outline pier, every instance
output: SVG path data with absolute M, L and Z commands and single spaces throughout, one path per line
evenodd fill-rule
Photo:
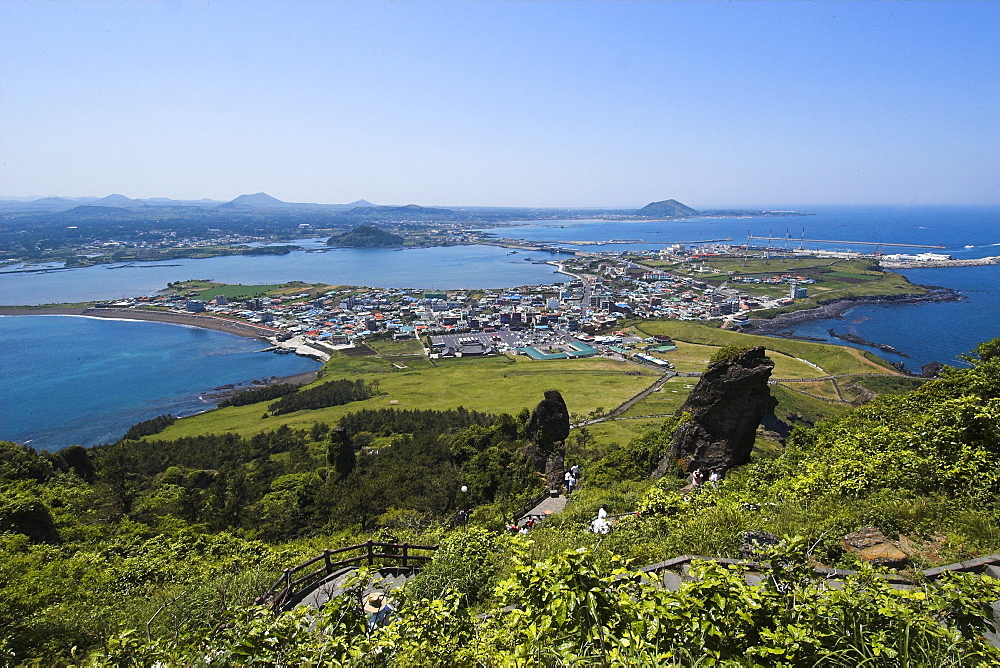
M 879 265 L 883 268 L 892 269 L 931 268 L 956 267 L 981 266 L 1000 264 L 1000 256 L 984 257 L 985 258 L 963 259 L 939 260 L 902 260 L 898 261 L 882 259 Z
M 747 239 L 752 239 L 770 241 L 790 241 L 834 244 L 856 245 L 900 247 L 915 248 L 941 249 L 945 248 L 944 244 L 932 245 L 911 244 L 903 243 L 877 242 L 834 240 L 808 239 L 804 238 L 798 239 L 790 239 L 786 237 L 766 237 L 749 235 Z

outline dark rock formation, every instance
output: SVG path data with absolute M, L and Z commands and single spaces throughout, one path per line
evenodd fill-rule
M 559 391 L 555 390 L 544 391 L 544 398 L 534 409 L 527 427 L 527 435 L 533 442 L 537 443 L 544 452 L 551 452 L 555 444 L 563 442 L 570 434 L 570 423 L 568 409 Z
M 945 367 L 945 365 L 935 361 L 921 366 L 921 376 L 928 378 L 935 378 L 939 377 L 941 372 Z
M 729 468 L 749 462 L 757 428 L 765 416 L 772 413 L 777 402 L 771 395 L 767 383 L 774 365 L 766 355 L 763 347 L 749 348 L 724 348 L 716 356 L 677 414 L 690 413 L 691 419 L 682 422 L 674 432 L 671 448 L 652 475 L 656 478 L 661 477 L 678 464 L 688 472 L 700 468 Z
M 549 488 L 559 487 L 563 483 L 564 469 L 564 453 L 559 445 L 568 437 L 570 430 L 569 412 L 561 395 L 557 390 L 549 390 L 544 392 L 544 398 L 535 408 L 526 427 L 527 436 L 533 442 L 525 449 L 524 454 L 532 464 L 535 470 L 544 476 L 546 484 Z
M 908 559 L 907 555 L 890 542 L 879 529 L 872 527 L 866 527 L 844 536 L 841 542 L 844 549 L 857 555 L 861 558 L 874 564 L 891 568 L 900 568 L 904 566 Z

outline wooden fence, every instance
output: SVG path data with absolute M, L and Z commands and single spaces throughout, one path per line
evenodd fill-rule
M 384 543 L 370 540 L 364 543 L 332 550 L 325 550 L 315 557 L 295 567 L 284 569 L 281 575 L 269 589 L 255 600 L 255 604 L 268 606 L 277 611 L 289 610 L 323 583 L 348 571 L 363 563 L 369 567 L 393 567 L 414 571 L 434 557 L 428 554 L 416 554 L 412 552 L 434 552 L 439 546 L 415 545 L 407 543 Z M 355 556 L 345 556 L 337 560 L 331 559 L 336 555 L 347 555 L 354 552 Z

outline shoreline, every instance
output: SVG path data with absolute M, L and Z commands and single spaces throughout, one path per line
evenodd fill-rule
M 840 298 L 819 304 L 815 307 L 781 314 L 769 319 L 764 318 L 750 319 L 750 325 L 739 330 L 752 334 L 782 338 L 797 338 L 786 335 L 787 331 L 805 323 L 828 319 L 839 319 L 848 310 L 857 306 L 887 304 L 910 304 L 961 301 L 964 297 L 960 293 L 952 289 L 934 286 L 921 286 L 929 291 L 922 295 L 881 296 Z
M 280 330 L 210 315 L 185 314 L 137 309 L 117 308 L 96 308 L 84 305 L 71 307 L 0 307 L 0 316 L 45 315 L 62 315 L 124 320 L 137 320 L 189 326 L 224 332 L 247 338 L 254 338 L 266 341 L 268 337 L 278 334 Z
M 112 320 L 126 320 L 155 322 L 213 330 L 271 343 L 268 337 L 272 337 L 281 330 L 231 320 L 215 316 L 205 316 L 132 309 L 106 308 L 99 308 L 83 305 L 82 306 L 22 307 L 0 307 L 0 316 L 24 316 L 28 315 L 53 316 L 57 315 L 98 318 Z M 315 381 L 322 367 L 321 361 L 321 366 L 315 370 L 276 378 L 265 379 L 261 382 L 249 381 L 239 390 L 250 389 L 256 386 L 283 383 L 303 385 Z M 210 394 L 215 390 L 208 390 L 203 394 Z

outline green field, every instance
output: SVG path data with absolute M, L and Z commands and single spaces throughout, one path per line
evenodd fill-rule
M 238 284 L 234 285 L 198 280 L 189 280 L 171 284 L 170 288 L 179 293 L 188 294 L 196 298 L 208 301 L 213 299 L 218 295 L 224 295 L 230 299 L 238 300 L 257 297 L 307 293 L 312 295 L 329 291 L 335 287 L 320 283 L 314 284 L 308 284 L 297 281 L 281 284 L 244 285 Z
M 785 377 L 805 378 L 829 375 L 860 373 L 897 373 L 892 369 L 878 364 L 868 359 L 858 350 L 850 347 L 746 334 L 722 329 L 690 321 L 668 320 L 651 320 L 632 323 L 639 336 L 651 336 L 655 334 L 670 335 L 678 344 L 678 350 L 667 355 L 679 371 L 700 370 L 683 368 L 674 359 L 683 360 L 685 356 L 676 354 L 682 350 L 681 343 L 700 344 L 706 346 L 764 346 L 771 355 L 776 364 L 774 376 L 778 378 Z M 803 365 L 802 360 L 807 360 L 818 367 L 806 366 L 812 369 L 812 373 L 799 374 L 801 367 L 786 365 L 784 361 L 778 366 L 781 355 Z M 706 364 L 711 353 L 707 350 L 702 355 Z
M 364 408 L 448 409 L 460 406 L 479 411 L 516 413 L 523 408 L 531 409 L 539 402 L 545 390 L 556 389 L 561 392 L 572 414 L 584 415 L 598 408 L 611 409 L 638 393 L 656 379 L 655 373 L 632 364 L 597 358 L 541 361 L 505 357 L 452 360 L 418 368 L 396 369 L 391 358 L 336 356 L 326 365 L 322 382 L 339 377 L 378 382 L 381 394 L 368 400 L 337 407 L 304 411 L 262 419 L 266 403 L 221 409 L 180 420 L 153 438 L 170 439 L 209 433 L 231 432 L 246 435 L 273 430 L 283 425 L 302 427 L 316 422 L 333 423 L 344 414 Z
M 695 273 L 688 266 L 667 262 L 648 262 L 649 266 L 661 267 L 679 274 L 688 274 L 701 280 L 716 282 L 728 280 L 731 275 L 762 279 L 784 274 L 793 274 L 812 279 L 816 282 L 807 286 L 809 297 L 804 300 L 797 300 L 796 305 L 773 311 L 778 312 L 812 307 L 818 302 L 835 298 L 884 295 L 918 295 L 926 292 L 924 288 L 911 284 L 904 276 L 891 272 L 883 272 L 869 259 L 842 259 L 820 258 L 788 259 L 775 258 L 767 261 L 760 259 L 722 258 L 699 260 L 698 264 L 712 270 L 707 273 Z M 730 283 L 730 287 L 735 287 L 753 296 L 777 297 L 788 294 L 789 289 L 786 284 L 775 285 L 750 283 Z

